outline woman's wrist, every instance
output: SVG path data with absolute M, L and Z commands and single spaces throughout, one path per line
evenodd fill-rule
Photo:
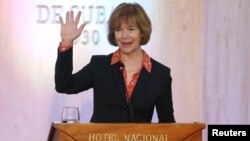
M 73 47 L 73 43 L 65 42 L 66 41 L 62 41 L 59 43 L 59 47 L 58 48 L 60 52 L 63 52 Z

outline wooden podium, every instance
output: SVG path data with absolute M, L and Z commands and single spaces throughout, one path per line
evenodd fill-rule
M 87 124 L 79 123 L 74 124 L 60 123 L 52 123 L 48 139 L 48 141 L 202 141 L 202 130 L 207 126 L 202 123 L 170 123 L 172 124 L 164 123 L 150 123 L 146 124 L 136 123 L 127 123 L 109 124 L 91 123 Z

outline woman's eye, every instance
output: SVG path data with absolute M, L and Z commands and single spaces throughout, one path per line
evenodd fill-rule
M 120 31 L 120 28 L 116 28 L 115 31 L 118 32 Z

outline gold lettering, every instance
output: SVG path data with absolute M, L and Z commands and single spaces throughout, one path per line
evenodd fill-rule
M 95 138 L 94 134 L 89 134 L 89 139 L 87 140 L 92 141 L 94 141 L 95 140 L 94 136 Z
M 158 135 L 152 134 L 125 134 L 124 139 L 126 141 L 167 141 L 167 135 L 164 136 L 163 134 Z
M 119 139 L 118 139 L 116 134 L 96 134 L 92 133 L 94 134 L 89 134 L 89 138 L 88 141 L 119 141 Z

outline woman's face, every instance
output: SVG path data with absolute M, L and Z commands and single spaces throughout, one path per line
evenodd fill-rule
M 135 23 L 131 24 L 127 23 L 121 23 L 121 25 L 117 27 L 116 28 L 114 34 L 115 32 L 115 39 L 118 45 L 121 52 L 122 53 L 127 54 L 131 54 L 136 53 L 138 49 L 141 49 L 141 40 L 142 36 L 141 32 L 139 28 Z

